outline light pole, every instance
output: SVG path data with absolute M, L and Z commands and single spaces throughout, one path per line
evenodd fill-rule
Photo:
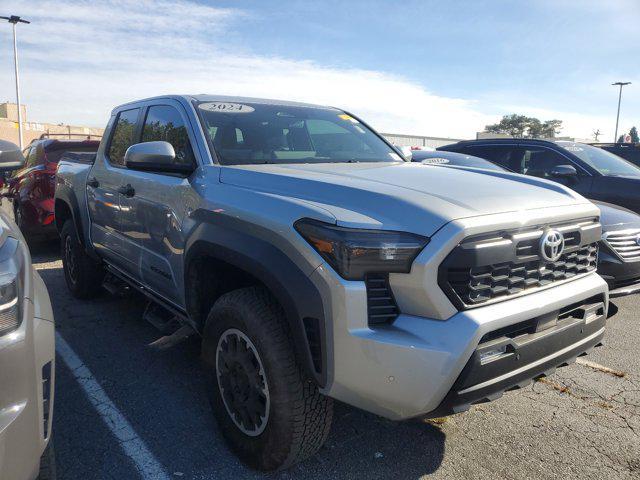
M 17 52 L 17 46 L 16 27 L 17 23 L 22 23 L 29 24 L 30 22 L 18 16 L 13 15 L 9 17 L 0 16 L 0 19 L 6 20 L 13 25 L 14 54 L 15 79 L 16 89 L 16 95 L 18 115 L 19 133 L 19 145 L 21 150 L 24 148 L 23 143 L 22 118 L 19 83 L 18 57 Z
M 631 84 L 631 82 L 616 82 L 611 84 L 614 86 L 619 86 L 619 96 L 617 114 L 615 131 L 614 138 L 614 143 L 617 143 L 618 137 L 617 135 L 618 129 L 620 110 L 621 101 L 622 87 Z

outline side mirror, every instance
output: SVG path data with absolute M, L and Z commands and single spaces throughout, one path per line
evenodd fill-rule
M 124 160 L 127 168 L 134 170 L 164 173 L 190 173 L 194 170 L 192 165 L 186 165 L 175 162 L 176 155 L 173 147 L 170 143 L 163 141 L 152 141 L 131 145 L 125 153 Z
M 552 177 L 565 178 L 573 177 L 577 176 L 577 171 L 574 166 L 570 165 L 557 165 L 551 170 L 550 174 Z
M 0 140 L 0 173 L 6 172 L 18 169 L 24 166 L 25 162 L 25 159 L 21 151 L 18 146 L 8 141 Z

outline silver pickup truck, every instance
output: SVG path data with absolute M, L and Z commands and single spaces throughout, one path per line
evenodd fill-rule
M 214 413 L 231 447 L 251 466 L 265 470 L 285 468 L 318 451 L 329 433 L 333 398 L 395 420 L 453 414 L 523 386 L 596 347 L 604 336 L 608 305 L 607 284 L 596 274 L 597 246 L 601 233 L 598 209 L 578 194 L 556 183 L 509 173 L 447 169 L 405 162 L 399 151 L 357 117 L 340 109 L 280 101 L 200 95 L 157 97 L 115 107 L 93 164 L 63 160 L 58 166 L 55 203 L 56 222 L 60 233 L 66 282 L 73 295 L 84 299 L 97 294 L 103 281 L 117 279 L 138 290 L 202 336 L 202 356 L 209 372 Z

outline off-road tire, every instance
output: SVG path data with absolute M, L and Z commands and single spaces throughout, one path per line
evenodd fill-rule
M 94 297 L 100 293 L 103 280 L 104 280 L 105 272 L 101 265 L 88 256 L 79 240 L 75 226 L 72 220 L 67 220 L 64 224 L 60 234 L 61 242 L 61 254 L 65 280 L 68 288 L 74 297 L 80 299 L 86 299 Z
M 315 383 L 308 378 L 295 356 L 289 328 L 282 308 L 266 289 L 259 287 L 251 287 L 233 291 L 220 297 L 213 306 L 207 318 L 203 336 L 203 358 L 209 370 L 210 396 L 215 417 L 224 436 L 234 452 L 251 467 L 264 471 L 285 469 L 315 454 L 324 443 L 330 431 L 333 412 L 333 400 L 320 394 Z M 239 331 L 246 335 L 257 350 L 267 381 L 270 400 L 266 425 L 259 435 L 251 436 L 241 430 L 233 420 L 225 405 L 219 384 L 216 363 L 218 343 L 230 331 Z

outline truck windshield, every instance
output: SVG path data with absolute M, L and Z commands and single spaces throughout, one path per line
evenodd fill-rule
M 616 155 L 599 148 L 584 144 L 567 142 L 557 142 L 560 146 L 574 154 L 604 176 L 613 176 L 640 177 L 640 168 Z
M 197 104 L 204 131 L 209 137 L 221 164 L 232 165 L 275 163 L 280 164 L 359 162 L 399 162 L 403 159 L 387 144 L 358 120 L 339 110 L 330 108 L 249 103 L 201 102 Z

